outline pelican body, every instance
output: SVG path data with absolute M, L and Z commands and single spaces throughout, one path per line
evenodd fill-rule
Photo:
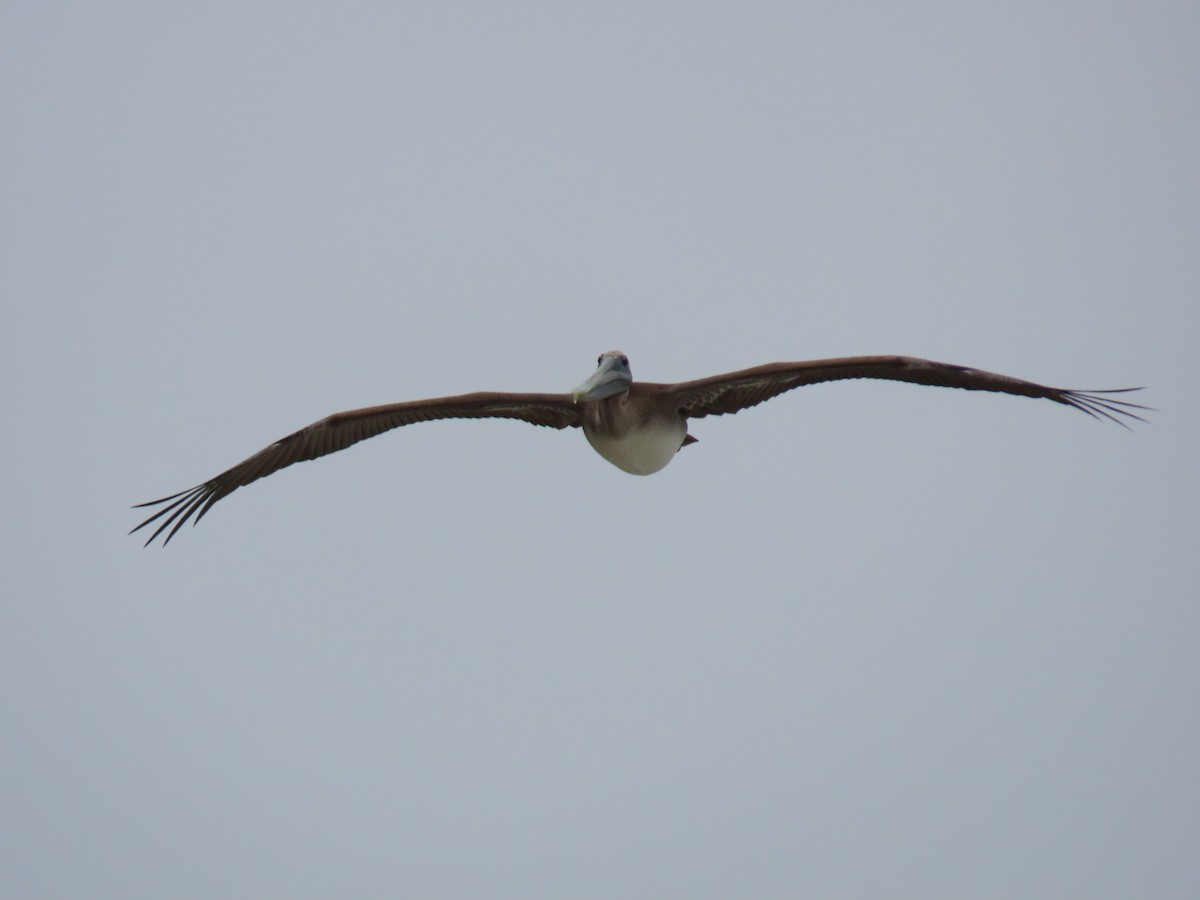
M 133 529 L 132 533 L 162 519 L 146 542 L 147 546 L 165 532 L 164 546 L 187 521 L 198 522 L 216 502 L 235 490 L 297 462 L 319 458 L 389 430 L 418 422 L 458 418 L 507 418 L 558 429 L 581 427 L 589 444 L 601 457 L 627 473 L 648 476 L 666 467 L 681 448 L 697 440 L 688 433 L 688 419 L 735 413 L 803 385 L 843 379 L 880 379 L 1046 399 L 1125 426 L 1125 419 L 1144 421 L 1135 411 L 1148 408 L 1111 396 L 1138 388 L 1103 391 L 1060 389 L 976 369 L 906 356 L 866 356 L 769 364 L 683 383 L 659 384 L 634 381 L 627 355 L 615 350 L 600 354 L 595 372 L 569 395 L 483 392 L 358 409 L 333 414 L 283 438 L 208 481 L 179 493 L 137 506 L 159 509 Z
M 584 434 L 591 446 L 605 459 L 622 470 L 635 475 L 650 475 L 665 467 L 687 440 L 687 420 L 668 398 L 663 403 L 661 391 L 655 391 L 658 385 L 634 384 L 627 356 L 619 351 L 612 351 L 598 357 L 596 372 L 573 392 L 572 399 L 579 406 Z

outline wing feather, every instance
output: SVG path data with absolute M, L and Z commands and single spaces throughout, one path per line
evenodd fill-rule
M 457 396 L 371 407 L 336 413 L 309 425 L 277 441 L 210 480 L 177 494 L 140 504 L 134 508 L 161 508 L 131 530 L 131 534 L 161 519 L 156 529 L 145 542 L 147 546 L 165 532 L 164 547 L 187 521 L 197 523 L 216 502 L 236 490 L 295 463 L 325 456 L 392 429 L 420 422 L 460 418 L 499 418 L 520 420 L 535 425 L 560 429 L 580 425 L 574 403 L 568 395 L 497 393 L 484 392 Z
M 1050 400 L 1079 410 L 1097 418 L 1110 420 L 1127 428 L 1126 420 L 1146 421 L 1134 411 L 1150 408 L 1113 397 L 1139 388 L 1086 391 L 1051 387 L 978 369 L 906 356 L 864 356 L 832 359 L 774 363 L 670 386 L 672 393 L 678 397 L 681 413 L 690 418 L 729 414 L 754 406 L 780 394 L 805 385 L 845 379 L 882 379 L 925 385 L 996 392 Z

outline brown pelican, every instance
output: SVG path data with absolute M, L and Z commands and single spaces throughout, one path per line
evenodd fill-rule
M 680 448 L 696 441 L 687 431 L 688 419 L 735 413 L 800 386 L 828 381 L 867 378 L 993 392 L 1047 399 L 1125 426 L 1122 418 L 1144 421 L 1135 411 L 1149 408 L 1111 397 L 1137 388 L 1101 392 L 1060 389 L 976 369 L 904 356 L 868 356 L 769 364 L 678 384 L 634 383 L 627 355 L 613 350 L 598 357 L 596 371 L 570 394 L 500 393 L 482 392 L 338 412 L 286 436 L 208 481 L 180 493 L 134 507 L 163 507 L 129 532 L 135 532 L 166 516 L 146 541 L 146 546 L 165 531 L 164 546 L 189 519 L 198 522 L 215 503 L 237 489 L 295 463 L 328 455 L 389 430 L 418 422 L 459 418 L 507 418 L 559 429 L 581 426 L 587 440 L 602 457 L 625 472 L 645 476 L 665 468 Z

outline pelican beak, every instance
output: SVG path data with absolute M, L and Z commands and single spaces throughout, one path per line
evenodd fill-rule
M 596 371 L 572 392 L 572 400 L 576 403 L 603 399 L 627 391 L 633 380 L 627 357 L 617 352 L 610 352 L 601 356 Z

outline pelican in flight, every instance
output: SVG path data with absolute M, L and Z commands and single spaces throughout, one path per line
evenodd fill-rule
M 600 456 L 627 473 L 649 476 L 665 467 L 682 447 L 697 441 L 688 432 L 688 420 L 735 413 L 803 385 L 846 379 L 884 379 L 926 385 L 995 392 L 1050 400 L 1126 427 L 1124 419 L 1144 421 L 1135 411 L 1149 408 L 1111 396 L 1139 388 L 1099 391 L 1061 389 L 967 367 L 902 356 L 866 356 L 769 364 L 677 384 L 634 382 L 627 354 L 615 350 L 600 354 L 595 372 L 570 394 L 506 393 L 481 392 L 338 412 L 288 435 L 218 475 L 188 490 L 134 507 L 159 507 L 155 513 L 131 530 L 131 534 L 162 519 L 145 543 L 146 547 L 165 531 L 164 547 L 187 521 L 198 522 L 216 502 L 238 489 L 293 464 L 325 456 L 392 429 L 421 422 L 445 419 L 484 418 L 514 419 L 557 429 L 582 428 L 586 439 Z

